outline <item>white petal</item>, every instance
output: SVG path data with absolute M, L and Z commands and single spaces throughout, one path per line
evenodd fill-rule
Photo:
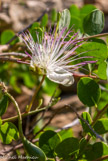
M 58 68 L 53 71 L 51 71 L 47 72 L 47 76 L 51 81 L 61 84 L 65 86 L 69 86 L 73 84 L 74 83 L 74 79 L 73 74 L 59 67 L 56 67 Z

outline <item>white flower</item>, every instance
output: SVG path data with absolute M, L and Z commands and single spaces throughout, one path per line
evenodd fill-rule
M 83 40 L 78 41 L 78 34 L 76 33 L 75 32 L 67 42 L 65 38 L 69 38 L 69 34 L 73 32 L 74 31 L 68 31 L 63 38 L 64 33 L 66 30 L 66 28 L 65 28 L 58 34 L 54 32 L 52 34 L 50 33 L 44 33 L 44 36 L 41 43 L 39 43 L 39 37 L 37 33 L 37 37 L 38 41 L 36 42 L 35 43 L 30 33 L 28 32 L 22 34 L 21 37 L 27 46 L 30 51 L 31 51 L 32 55 L 30 55 L 27 53 L 29 56 L 31 60 L 30 62 L 30 66 L 37 71 L 38 75 L 40 73 L 47 76 L 51 81 L 61 84 L 65 86 L 69 86 L 73 84 L 74 82 L 73 72 L 80 67 L 88 63 L 93 63 L 93 61 L 86 61 L 78 64 L 72 65 L 68 64 L 76 60 L 83 58 L 89 58 L 87 57 L 77 57 L 80 55 L 76 55 L 75 50 L 80 46 L 81 46 Z

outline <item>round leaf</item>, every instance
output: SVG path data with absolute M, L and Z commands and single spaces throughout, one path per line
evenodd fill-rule
M 105 155 L 108 155 L 108 147 L 105 143 L 101 142 L 98 142 L 92 145 L 90 145 L 86 148 L 87 150 L 85 152 L 86 159 L 89 161 L 92 161 L 101 157 Z
M 19 137 L 19 133 L 16 127 L 13 123 L 9 122 L 4 123 L 2 126 L 1 124 L 0 133 L 0 138 L 4 144 L 10 144 L 12 140 L 17 140 Z
M 48 14 L 45 14 L 42 18 L 41 22 L 41 26 L 44 27 L 46 27 L 48 22 Z
M 79 17 L 80 15 L 80 11 L 78 7 L 76 5 L 72 4 L 69 9 L 70 11 L 71 16 Z
M 60 142 L 61 140 L 59 134 L 56 133 L 56 132 L 49 130 L 47 131 L 46 131 L 40 136 L 39 141 L 39 146 L 45 153 L 47 157 L 52 158 L 53 158 L 55 154 L 54 153 L 56 147 Z
M 89 4 L 88 5 L 84 5 L 80 10 L 81 17 L 83 15 L 87 15 L 95 9 L 97 8 L 93 5 Z
M 71 14 L 70 16 L 70 11 L 67 9 L 63 10 L 60 14 L 59 27 L 58 26 L 60 32 L 63 28 L 67 28 L 68 29 L 70 24 Z
M 101 91 L 98 84 L 91 78 L 85 77 L 83 79 L 82 77 L 78 83 L 77 88 L 77 90 L 78 96 L 81 102 L 86 105 L 90 107 L 96 105 L 98 102 L 100 98 L 101 92 Z
M 106 62 L 102 62 L 99 64 L 98 71 L 98 76 L 102 79 L 107 79 L 107 63 Z
M 58 157 L 65 159 L 66 159 L 70 158 L 72 154 L 74 154 L 78 149 L 79 151 L 79 144 L 78 139 L 77 139 L 73 137 L 69 138 L 68 138 L 64 140 L 57 146 L 55 151 L 56 151 Z
M 76 32 L 77 32 L 78 29 L 82 30 L 81 22 L 80 18 L 73 16 L 71 16 L 70 27 L 71 29 L 72 25 Z
M 89 35 L 93 35 L 101 33 L 104 27 L 104 16 L 103 12 L 97 9 L 95 9 L 95 10 L 88 14 L 84 19 L 83 24 L 84 32 L 88 34 Z
M 94 127 L 93 127 L 95 131 L 99 134 L 103 134 L 107 132 L 108 132 L 108 119 L 106 118 L 101 118 L 103 119 L 99 119 L 95 124 Z
M 54 8 L 51 12 L 51 20 L 54 24 L 55 21 L 57 21 L 57 13 L 55 9 Z
M 2 32 L 1 37 L 1 44 L 6 44 L 14 35 L 15 37 L 15 33 L 11 30 L 6 30 Z M 15 40 L 11 42 L 12 45 L 17 41 Z
M 63 140 L 72 136 L 73 134 L 73 133 L 72 129 L 68 129 L 66 130 L 61 130 L 59 133 L 62 139 Z
M 37 41 L 38 43 L 42 41 L 42 37 L 43 37 L 43 31 L 42 28 L 39 27 L 32 28 L 30 29 L 30 32 L 35 42 Z M 37 34 L 38 33 L 38 34 Z M 37 36 L 38 35 L 38 36 Z
M 107 59 L 107 46 L 105 42 L 106 41 L 104 41 L 101 39 L 92 39 L 92 42 L 91 40 L 84 44 L 76 50 L 78 54 L 83 52 L 87 52 L 86 53 L 82 55 L 85 56 L 85 55 L 88 56 L 92 56 L 96 59 L 95 60 L 99 59 L 102 63 L 102 59 L 103 60 Z

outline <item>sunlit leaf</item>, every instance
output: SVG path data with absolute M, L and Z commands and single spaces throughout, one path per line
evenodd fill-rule
M 58 157 L 68 160 L 71 158 L 71 154 L 72 155 L 78 151 L 79 149 L 79 142 L 77 138 L 71 137 L 69 138 L 68 138 L 64 140 L 59 144 L 58 145 L 56 148 L 56 152 Z
M 9 144 L 13 141 L 11 140 L 17 140 L 19 137 L 19 133 L 16 127 L 13 123 L 9 122 L 4 123 L 2 126 L 1 124 L 0 133 L 0 137 L 1 141 L 5 144 Z
M 92 161 L 106 155 L 108 155 L 108 148 L 107 144 L 106 144 L 102 142 L 96 142 L 98 143 L 94 143 L 93 145 L 88 145 L 85 151 L 85 155 L 87 160 L 90 161 Z
M 99 134 L 103 134 L 108 132 L 108 119 L 107 118 L 103 118 L 98 120 L 97 121 L 93 127 L 95 131 Z
M 5 44 L 10 40 L 14 37 L 12 36 L 15 36 L 15 33 L 11 30 L 6 30 L 2 32 L 1 37 L 1 44 Z M 10 44 L 12 45 L 16 43 L 15 42 L 19 41 L 18 40 L 17 38 L 17 40 L 13 40 Z
M 95 9 L 95 10 L 88 14 L 84 19 L 83 24 L 84 32 L 88 34 L 89 35 L 93 35 L 101 33 L 104 27 L 104 16 L 103 12 L 97 9 Z
M 70 24 L 70 20 L 71 18 L 70 11 L 67 9 L 63 10 L 60 14 L 59 27 L 58 26 L 59 31 L 62 31 L 63 27 L 64 28 L 68 29 Z
M 59 143 L 60 143 L 61 139 L 59 135 L 59 134 L 56 133 L 56 132 L 49 130 L 46 131 L 40 136 L 39 141 L 39 146 L 45 153 L 47 157 L 52 158 L 56 155 L 54 153 L 55 149 Z
M 99 100 L 101 95 L 101 91 L 98 84 L 91 78 L 84 77 L 83 79 L 82 77 L 78 83 L 77 88 L 77 93 L 79 98 L 82 103 L 90 107 L 95 105 L 97 104 Z

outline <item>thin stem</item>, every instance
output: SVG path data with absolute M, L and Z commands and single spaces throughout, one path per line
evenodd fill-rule
M 24 118 L 29 115 L 32 115 L 45 110 L 48 108 L 46 107 L 48 106 L 44 107 L 40 109 L 31 111 L 27 113 L 25 113 L 25 112 L 21 114 L 21 117 Z M 14 121 L 18 119 L 18 116 L 14 116 L 14 117 L 7 118 L 2 120 L 4 122 L 10 121 Z
M 28 58 L 28 56 L 27 55 L 23 53 L 11 52 L 4 52 L 2 53 L 1 51 L 0 56 L 18 56 L 22 57 L 26 58 L 24 57 Z
M 107 159 L 108 159 L 108 155 L 104 155 L 106 156 L 103 156 L 92 161 L 101 161 Z
M 0 61 L 4 61 L 15 62 L 20 64 L 23 63 L 21 64 L 25 64 L 29 65 L 31 63 L 27 62 L 24 62 L 24 61 L 13 58 L 1 57 L 0 56 Z
M 81 78 L 79 77 L 83 78 L 81 77 L 89 77 L 95 79 L 99 77 L 97 77 L 92 75 L 88 75 L 77 73 L 73 73 L 73 76 Z
M 31 101 L 28 108 L 27 108 L 26 112 L 29 112 L 30 111 L 35 99 L 38 92 L 41 87 L 43 82 L 45 78 L 45 75 L 43 75 L 43 77 L 39 85 L 36 89 Z
M 104 114 L 108 107 L 108 103 L 102 110 L 98 111 L 98 112 L 93 121 L 91 124 L 92 128 L 93 127 L 98 119 L 102 117 L 103 113 Z M 87 142 L 90 140 L 91 136 L 89 135 L 87 135 Z
M 24 137 L 22 127 L 22 120 L 21 113 L 19 107 L 17 103 L 13 97 L 14 96 L 11 96 L 7 91 L 6 94 L 11 100 L 14 104 L 18 115 L 18 122 L 19 130 L 21 138 L 22 140 Z
M 75 108 L 74 107 L 73 109 L 71 105 L 67 105 L 65 106 L 69 107 L 75 112 L 76 116 L 86 124 L 89 128 L 96 136 L 98 138 L 102 141 L 104 141 L 104 139 L 95 131 L 94 130 L 90 124 L 78 114 Z M 89 135 L 88 134 L 88 136 L 89 136 Z M 88 140 L 87 139 L 87 141 L 88 141 Z
M 94 125 L 99 118 L 102 118 L 100 117 L 104 114 L 108 107 L 108 103 L 103 109 L 98 112 L 91 125 L 94 126 Z
M 91 38 L 101 37 L 108 36 L 108 33 L 102 33 L 100 34 L 95 35 L 91 36 L 85 37 L 83 39 L 84 40 L 87 40 Z M 82 37 L 81 39 L 78 40 L 82 40 Z

